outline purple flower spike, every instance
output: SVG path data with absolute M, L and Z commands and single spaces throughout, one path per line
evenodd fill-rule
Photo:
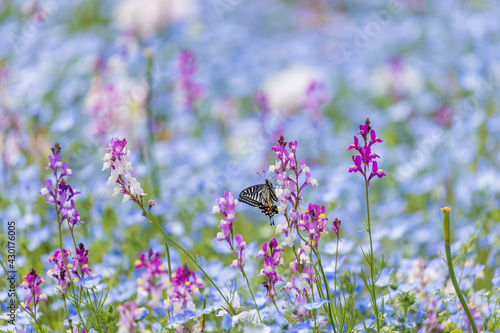
M 193 78 L 196 73 L 197 69 L 198 69 L 195 56 L 192 51 L 185 49 L 187 50 L 182 50 L 178 56 L 178 67 L 179 73 L 178 82 L 183 98 L 184 102 L 184 106 L 191 110 L 195 102 L 195 101 L 203 97 L 204 93 L 203 89 L 199 84 L 194 83 Z
M 262 250 L 258 251 L 257 257 L 264 257 L 264 262 L 262 270 L 258 276 L 265 276 L 268 281 L 263 283 L 267 290 L 268 299 L 275 301 L 276 299 L 276 292 L 275 287 L 276 283 L 280 281 L 283 282 L 282 276 L 278 274 L 275 269 L 278 265 L 282 265 L 285 267 L 284 261 L 280 253 L 284 251 L 275 238 L 274 237 L 270 243 L 264 242 L 262 245 Z
M 80 218 L 79 211 L 75 208 L 75 204 L 73 197 L 81 193 L 78 191 L 74 191 L 70 185 L 66 184 L 65 176 L 72 176 L 72 171 L 68 167 L 67 162 L 61 162 L 60 156 L 61 148 L 57 142 L 52 149 L 51 149 L 54 155 L 49 156 L 49 165 L 45 169 L 52 169 L 55 179 L 55 185 L 50 178 L 44 180 L 45 187 L 40 190 L 39 195 L 44 196 L 47 203 L 55 203 L 57 215 L 61 214 L 60 224 L 66 219 L 72 228 L 76 223 L 84 223 Z M 62 172 L 58 172 L 60 168 Z
M 234 199 L 233 193 L 224 191 L 224 196 L 217 199 L 217 205 L 213 207 L 212 214 L 219 213 L 223 214 L 224 216 L 220 223 L 221 232 L 218 233 L 215 239 L 218 241 L 226 241 L 231 249 L 236 255 L 237 258 L 232 262 L 231 267 L 240 269 L 239 270 L 243 273 L 245 257 L 245 252 L 247 246 L 241 234 L 234 235 L 233 230 L 233 223 L 238 220 L 235 217 L 235 207 L 239 205 L 238 200 Z
M 20 285 L 20 287 L 28 290 L 28 296 L 26 301 L 20 303 L 20 306 L 33 315 L 36 316 L 36 312 L 38 303 L 42 302 L 47 300 L 47 295 L 41 292 L 40 285 L 46 280 L 39 276 L 34 269 L 31 269 L 29 273 L 23 277 L 24 281 Z
M 348 172 L 353 173 L 360 172 L 363 176 L 368 184 L 369 185 L 371 179 L 376 176 L 379 178 L 386 176 L 382 169 L 378 169 L 378 165 L 375 159 L 381 157 L 371 151 L 371 146 L 376 143 L 380 143 L 384 141 L 377 137 L 375 131 L 370 126 L 370 120 L 367 118 L 364 125 L 359 126 L 360 130 L 359 135 L 361 135 L 364 141 L 364 146 L 359 146 L 359 140 L 355 135 L 354 139 L 354 143 L 349 146 L 347 150 L 356 149 L 360 155 L 352 156 L 354 164 L 349 168 Z M 372 172 L 367 177 L 367 170 L 370 170 L 370 163 Z M 368 143 L 368 135 L 370 135 L 370 140 Z

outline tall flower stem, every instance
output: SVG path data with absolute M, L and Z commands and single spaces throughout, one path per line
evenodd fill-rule
M 371 287 L 367 289 L 369 289 L 371 296 L 371 301 L 375 316 L 377 328 L 377 332 L 380 332 L 381 326 L 379 311 L 377 302 L 376 298 L 374 270 L 375 268 L 373 249 L 373 243 L 372 239 L 371 226 L 369 204 L 369 193 L 368 188 L 369 182 L 365 179 L 366 198 L 367 216 L 367 230 L 369 237 L 370 247 L 370 251 L 368 263 L 370 267 L 370 277 Z M 366 169 L 366 163 L 365 166 Z
M 240 263 L 241 271 L 246 281 L 248 288 L 250 292 L 255 305 L 256 310 L 259 318 L 260 322 L 263 323 L 262 320 L 259 309 L 254 296 L 252 289 L 246 274 L 243 267 L 242 263 L 234 249 L 233 247 L 232 250 L 235 255 Z
M 332 296 L 330 290 L 330 289 L 327 278 L 322 265 L 320 256 L 319 252 L 315 247 L 313 250 L 317 259 L 322 276 L 325 284 L 325 288 L 327 293 L 328 299 L 330 302 L 329 301 L 328 306 L 329 312 L 328 310 L 328 315 L 332 323 L 332 327 L 336 327 L 336 323 L 334 319 Z
M 159 182 L 158 172 L 156 162 L 153 156 L 152 150 L 154 139 L 154 119 L 152 107 L 151 102 L 152 100 L 154 79 L 152 71 L 153 65 L 153 54 L 152 50 L 148 48 L 144 52 L 146 59 L 146 69 L 145 73 L 146 77 L 147 92 L 146 103 L 147 118 L 148 138 L 148 145 L 145 146 L 146 154 L 152 169 L 152 187 L 155 195 L 159 195 L 159 190 L 158 186 Z
M 451 213 L 451 209 L 449 207 L 445 207 L 440 210 L 443 214 L 443 228 L 445 245 L 446 259 L 450 276 L 455 290 L 469 321 L 469 325 L 474 333 L 478 333 L 478 329 L 465 299 L 461 291 L 458 283 L 456 277 L 453 266 L 453 261 L 451 256 L 451 252 L 450 245 L 451 247 L 450 236 L 450 229 L 449 214 Z
M 364 230 L 368 232 L 369 237 L 370 247 L 369 254 L 362 249 L 363 254 L 367 263 L 370 268 L 370 276 L 366 278 L 363 268 L 361 271 L 365 285 L 369 291 L 376 322 L 377 332 L 381 331 L 383 313 L 381 314 L 377 303 L 375 282 L 379 278 L 375 276 L 375 266 L 371 225 L 369 203 L 369 185 L 371 180 L 375 177 L 381 178 L 387 175 L 382 170 L 378 168 L 378 163 L 376 159 L 381 157 L 372 152 L 372 145 L 383 142 L 383 140 L 377 137 L 375 132 L 370 125 L 370 120 L 367 118 L 364 125 L 359 126 L 360 132 L 356 134 L 361 136 L 365 145 L 360 147 L 360 140 L 354 135 L 354 143 L 349 146 L 348 150 L 354 149 L 360 154 L 352 157 L 354 163 L 349 169 L 349 173 L 361 173 L 365 181 L 366 202 L 367 214 L 367 223 Z M 371 169 L 370 174 L 366 173 Z M 384 311 L 382 302 L 382 312 Z M 382 267 L 383 265 L 383 256 L 382 258 Z

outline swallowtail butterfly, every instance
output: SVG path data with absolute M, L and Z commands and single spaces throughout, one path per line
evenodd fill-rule
M 261 184 L 248 187 L 241 192 L 238 199 L 239 201 L 247 204 L 254 207 L 259 207 L 262 213 L 270 218 L 270 225 L 274 225 L 273 216 L 278 213 L 278 209 L 275 203 L 278 199 L 274 190 L 272 183 L 266 178 L 265 184 Z

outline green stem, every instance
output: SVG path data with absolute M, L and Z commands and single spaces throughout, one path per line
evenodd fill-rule
M 372 306 L 374 311 L 376 322 L 377 328 L 377 332 L 380 332 L 381 325 L 380 321 L 378 305 L 376 299 L 375 285 L 374 274 L 374 258 L 372 237 L 371 230 L 371 226 L 369 204 L 369 195 L 368 186 L 369 182 L 365 179 L 366 200 L 367 214 L 367 226 L 368 226 L 367 230 L 369 235 L 370 247 L 370 262 L 369 260 L 370 272 L 371 288 L 369 288 L 371 294 L 372 302 Z M 366 173 L 366 163 L 365 165 L 365 175 Z
M 146 59 L 146 81 L 147 86 L 146 107 L 147 114 L 148 140 L 148 144 L 145 148 L 146 154 L 152 169 L 152 176 L 153 180 L 152 185 L 155 196 L 158 195 L 159 191 L 158 185 L 159 181 L 157 166 L 151 150 L 153 146 L 154 138 L 154 119 L 153 112 L 151 104 L 153 92 L 153 77 L 152 73 L 153 63 L 153 54 L 151 49 L 146 49 L 145 53 Z
M 466 301 L 460 289 L 455 275 L 451 254 L 450 245 L 450 241 L 445 241 L 445 248 L 446 256 L 450 277 L 457 295 L 463 308 L 466 313 L 471 328 L 474 333 L 478 333 L 478 328 L 477 330 L 476 324 L 471 313 L 469 309 Z
M 249 281 L 246 274 L 245 273 L 243 269 L 242 270 L 243 276 L 244 276 L 247 283 L 247 285 L 251 294 L 253 300 L 255 305 L 255 307 L 257 311 L 260 322 L 263 323 L 262 320 L 257 304 L 251 287 L 249 283 Z
M 251 287 L 248 279 L 243 267 L 243 263 L 242 262 L 239 258 L 237 254 L 232 245 L 231 244 L 231 248 L 239 263 L 241 268 L 241 271 L 246 281 L 248 288 L 250 292 L 256 308 L 260 322 L 263 323 L 262 320 L 257 304 Z
M 168 262 L 168 269 L 169 281 L 171 281 L 171 261 L 169 247 L 167 242 L 165 242 L 166 251 Z
M 334 303 L 333 305 L 335 310 L 337 310 L 337 302 L 336 304 L 337 296 L 337 287 L 336 289 L 337 283 L 336 279 L 337 273 L 337 267 L 338 253 L 339 239 L 337 236 L 336 251 L 335 263 L 334 276 Z M 339 330 L 342 330 L 341 326 L 340 325 Z M 335 325 L 334 327 L 334 331 L 336 332 Z
M 313 249 L 317 259 L 321 273 L 322 274 L 325 285 L 325 287 L 329 301 L 328 306 L 329 310 L 328 315 L 332 323 L 332 325 L 334 328 L 336 324 L 334 320 L 333 309 L 332 297 L 330 291 L 329 285 L 325 274 L 322 265 L 320 255 L 317 249 Z
M 97 324 L 100 333 L 101 331 L 102 333 L 102 327 L 101 329 L 98 313 L 99 312 L 97 307 L 94 303 L 91 296 L 87 288 L 87 294 L 89 298 L 89 302 L 91 303 L 91 307 L 93 311 L 96 318 Z M 95 294 L 93 290 L 92 291 L 93 295 L 94 293 L 94 298 L 97 299 Z

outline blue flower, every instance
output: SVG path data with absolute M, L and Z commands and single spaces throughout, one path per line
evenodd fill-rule
M 161 333 L 162 331 L 162 325 L 158 322 L 156 322 L 152 324 L 152 329 L 154 333 Z
M 311 325 L 311 319 L 310 319 L 305 322 L 302 322 L 293 327 L 292 329 L 286 330 L 286 333 L 305 333 L 312 332 Z
M 149 310 L 147 308 L 143 307 L 141 308 L 136 310 L 136 316 L 135 320 L 137 321 L 142 320 L 149 314 Z
M 83 288 L 91 289 L 98 285 L 103 278 L 104 277 L 100 274 L 98 274 L 94 276 L 88 276 L 77 282 L 76 284 L 85 287 Z
M 416 312 L 415 321 L 416 323 L 420 324 L 422 323 L 425 316 L 425 310 L 424 310 L 420 307 L 419 307 Z
M 285 318 L 283 314 L 279 311 L 275 311 L 272 318 L 275 322 L 277 324 L 282 327 L 287 325 L 288 323 L 288 322 Z
M 196 315 L 195 314 L 195 313 L 191 311 L 187 310 L 182 314 L 179 314 L 174 316 L 169 320 L 169 324 L 176 325 L 181 325 L 187 322 L 191 318 Z
M 230 315 L 228 314 L 224 314 L 222 320 L 221 324 L 223 329 L 227 331 L 229 331 L 231 330 L 233 325 L 232 324 L 232 319 Z
M 306 310 L 311 310 L 319 308 L 323 306 L 324 304 L 329 303 L 329 300 L 319 300 L 312 303 L 307 303 L 300 306 Z
M 387 269 L 388 268 L 383 268 L 376 282 L 375 281 L 375 286 L 380 287 L 384 287 L 388 285 L 389 283 L 390 276 L 393 270 L 391 269 L 390 273 Z
M 495 287 L 496 288 L 500 288 L 500 276 L 494 278 L 493 277 L 492 282 Z

